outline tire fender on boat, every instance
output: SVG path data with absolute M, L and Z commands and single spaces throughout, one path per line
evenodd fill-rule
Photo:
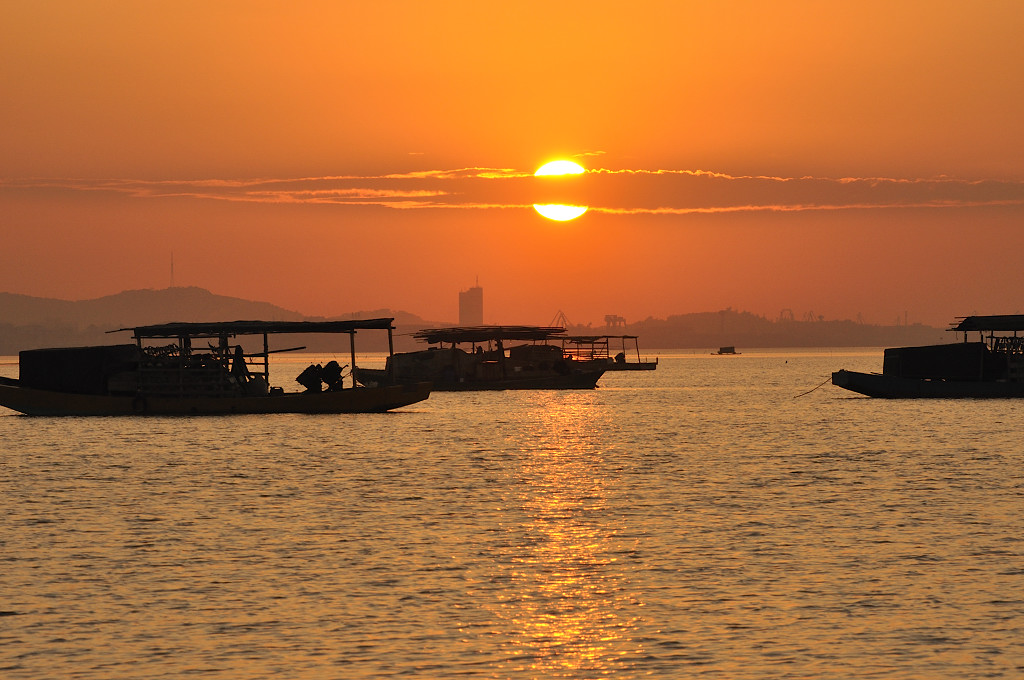
M 132 409 L 134 413 L 141 414 L 146 412 L 147 408 L 147 403 L 145 397 L 140 395 L 136 395 L 133 400 L 132 405 Z

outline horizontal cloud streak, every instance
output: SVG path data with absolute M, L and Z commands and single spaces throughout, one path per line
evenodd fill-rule
M 907 203 L 896 206 L 889 206 L 865 204 L 823 205 L 740 205 L 725 207 L 687 208 L 639 208 L 627 209 L 594 207 L 589 211 L 617 215 L 678 215 L 759 212 L 791 212 L 857 210 L 876 210 L 882 208 L 920 209 L 933 208 L 952 208 L 1003 207 L 1024 205 L 1024 199 L 1019 200 L 991 201 L 973 203 L 961 202 L 953 202 L 943 203 L 937 202 L 913 204 Z
M 0 181 L 0 192 L 106 192 L 142 199 L 202 199 L 234 202 L 386 207 L 396 209 L 527 209 L 536 203 L 563 203 L 589 206 L 591 212 L 612 215 L 684 215 L 768 211 L 783 212 L 885 209 L 962 208 L 1024 205 L 1024 183 L 1017 181 L 955 178 L 821 177 L 740 176 L 708 170 L 674 170 L 596 169 L 580 175 L 538 178 L 529 173 L 512 169 L 475 167 L 446 170 L 430 170 L 370 176 L 341 175 L 324 177 L 184 180 L 80 179 L 28 179 Z

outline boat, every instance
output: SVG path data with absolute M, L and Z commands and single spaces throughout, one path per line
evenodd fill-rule
M 715 355 L 736 355 L 740 353 L 736 351 L 735 346 L 723 346 L 718 349 L 718 351 L 713 353 Z
M 638 335 L 599 335 L 597 336 L 568 336 L 562 339 L 562 348 L 565 355 L 570 356 L 576 361 L 591 362 L 596 366 L 602 367 L 607 371 L 631 371 L 656 370 L 658 363 L 657 357 L 652 361 L 641 357 L 638 346 Z M 613 340 L 619 341 L 620 350 L 613 357 L 611 353 L 611 344 Z M 630 360 L 635 352 L 636 361 Z
M 173 323 L 118 329 L 133 332 L 134 344 L 26 350 L 19 353 L 19 379 L 0 379 L 0 405 L 28 415 L 51 416 L 266 414 L 283 413 L 320 414 L 382 412 L 423 401 L 430 395 L 429 382 L 397 383 L 373 387 L 358 385 L 353 377 L 347 387 L 342 367 L 336 361 L 308 366 L 296 379 L 304 389 L 290 392 L 270 384 L 270 354 L 306 348 L 269 349 L 270 335 L 327 333 L 348 334 L 352 368 L 356 368 L 355 335 L 362 330 L 387 330 L 390 350 L 392 349 L 393 318 L 360 320 L 315 322 L 242 321 L 202 323 Z M 246 353 L 241 344 L 230 343 L 236 336 L 262 336 L 262 351 Z
M 384 369 L 356 369 L 356 379 L 365 385 L 384 385 L 396 382 L 430 381 L 436 391 L 532 389 L 592 389 L 607 368 L 576 360 L 563 352 L 559 343 L 564 337 L 565 329 L 561 327 L 519 326 L 469 326 L 420 330 L 412 334 L 416 339 L 433 346 L 422 350 L 391 355 Z
M 1024 337 L 1017 336 L 1024 328 L 1024 315 L 963 316 L 946 330 L 965 334 L 962 342 L 934 345 L 884 349 L 882 373 L 867 373 L 845 370 L 834 371 L 831 381 L 833 385 L 870 397 L 891 398 L 1024 398 Z M 978 333 L 978 340 L 971 340 L 971 333 Z

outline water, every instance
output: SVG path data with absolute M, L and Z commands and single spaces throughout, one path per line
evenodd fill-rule
M 716 358 L 707 353 L 663 355 L 657 372 L 607 373 L 597 391 L 434 394 L 424 403 L 383 415 L 53 419 L 0 415 L 0 673 L 5 678 L 667 678 L 1024 678 L 1024 428 L 1020 401 L 884 401 L 861 398 L 828 385 L 799 397 L 839 369 L 879 370 L 880 351 L 775 352 Z M 291 356 L 273 369 L 296 375 L 309 359 Z M 17 366 L 0 365 L 0 374 L 15 375 Z

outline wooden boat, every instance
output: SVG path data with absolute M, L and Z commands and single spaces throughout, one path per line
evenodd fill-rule
M 1018 337 L 1017 333 L 1024 330 L 1024 315 L 965 316 L 947 330 L 965 333 L 963 342 L 926 346 L 891 348 L 884 350 L 882 374 L 840 370 L 832 373 L 832 384 L 871 397 L 892 398 L 1024 398 L 1024 337 Z M 969 333 L 979 332 L 978 341 L 969 341 Z
M 19 379 L 0 380 L 0 405 L 30 415 L 56 416 L 230 414 L 383 412 L 422 401 L 429 396 L 430 383 L 396 383 L 379 387 L 345 386 L 341 368 L 334 360 L 325 366 L 311 365 L 297 379 L 306 391 L 288 392 L 269 383 L 269 355 L 276 352 L 300 350 L 304 347 L 270 350 L 269 335 L 320 333 L 349 334 L 352 367 L 356 366 L 355 335 L 360 330 L 386 330 L 392 345 L 392 318 L 328 322 L 281 322 L 247 321 L 200 323 L 175 323 L 120 329 L 133 331 L 136 344 L 30 350 L 19 353 Z M 262 351 L 245 353 L 242 346 L 228 343 L 234 337 L 263 335 Z M 195 340 L 206 340 L 206 349 L 192 347 Z
M 355 378 L 365 385 L 384 385 L 396 382 L 430 381 L 436 391 L 531 389 L 593 389 L 606 369 L 565 355 L 558 343 L 564 336 L 564 328 L 531 326 L 473 326 L 422 330 L 414 334 L 417 339 L 434 346 L 424 350 L 393 354 L 384 369 L 357 369 Z
M 633 371 L 656 370 L 658 363 L 658 357 L 651 361 L 641 357 L 638 347 L 638 335 L 600 335 L 598 336 L 569 336 L 562 339 L 562 347 L 564 355 L 571 356 L 575 361 L 592 362 L 596 366 L 602 367 L 607 371 Z M 614 339 L 619 341 L 621 349 L 613 357 L 611 353 L 611 343 Z M 636 361 L 631 361 L 627 351 L 631 355 L 635 353 Z

